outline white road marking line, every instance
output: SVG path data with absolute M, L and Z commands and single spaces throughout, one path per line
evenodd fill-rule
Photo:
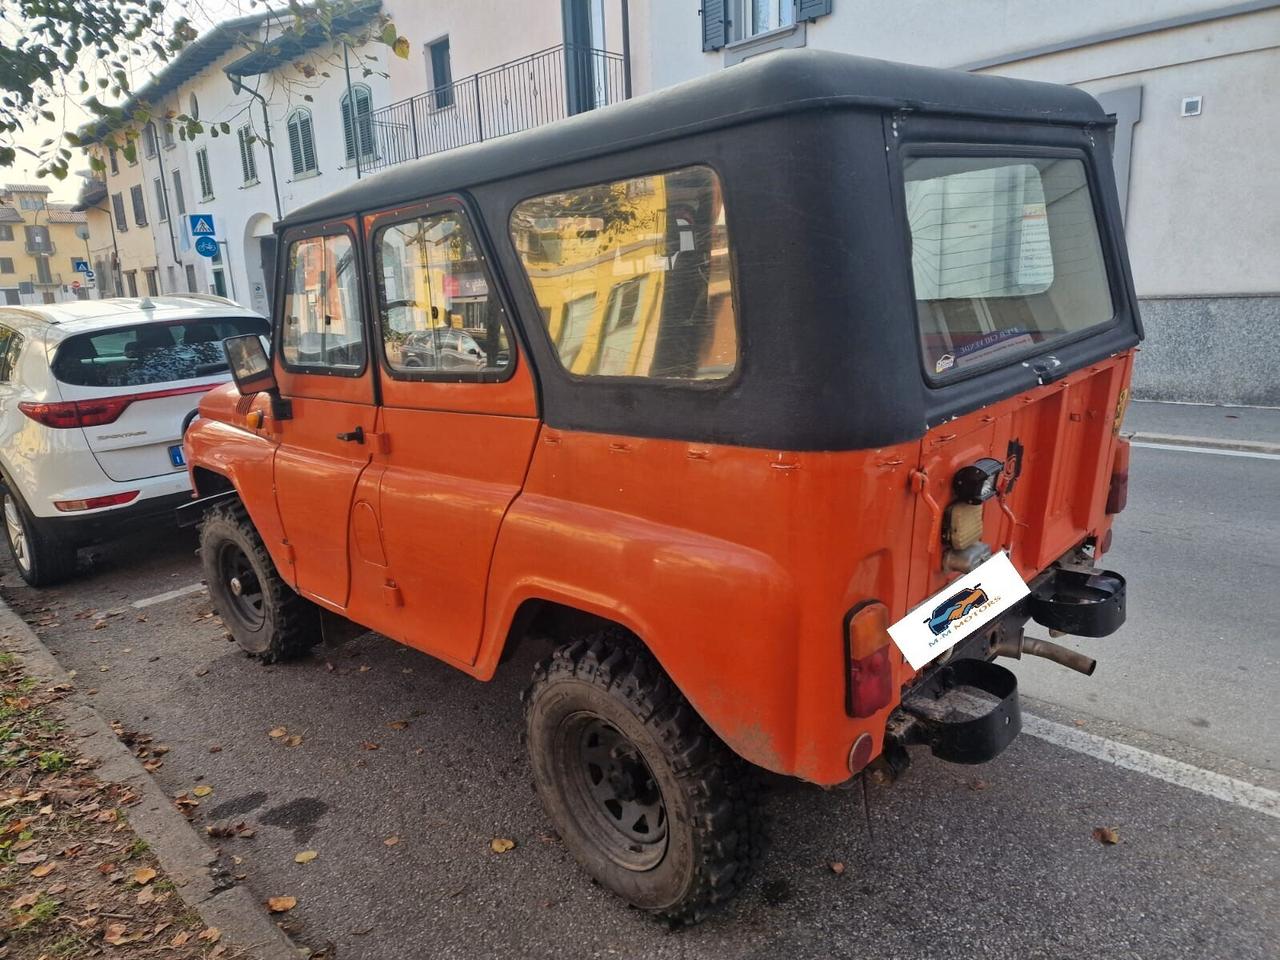
M 1223 449 L 1175 444 L 1158 443 L 1139 441 L 1131 441 L 1131 446 L 1140 448 L 1187 452 L 1268 460 L 1280 460 L 1280 454 L 1251 451 Z
M 1061 747 L 1242 807 L 1280 819 L 1280 793 L 1254 784 L 1207 770 L 1132 746 L 1038 717 L 1022 714 L 1022 732 Z
M 207 589 L 204 583 L 195 583 L 133 602 L 132 607 L 136 609 L 140 609 L 166 602 L 173 599 L 203 591 Z

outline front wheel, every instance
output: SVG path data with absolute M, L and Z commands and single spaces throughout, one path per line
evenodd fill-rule
M 566 845 L 595 879 L 634 906 L 674 923 L 696 922 L 711 906 L 729 899 L 740 889 L 763 851 L 764 836 L 754 774 L 703 722 L 649 654 L 625 632 L 607 630 L 563 646 L 538 666 L 525 697 L 528 744 L 537 793 Z
M 214 607 L 235 640 L 245 652 L 267 663 L 304 656 L 321 637 L 319 611 L 311 602 L 296 593 L 280 575 L 242 505 L 238 503 L 215 506 L 205 514 L 200 533 L 200 552 L 206 580 Z
M 38 518 L 34 517 L 11 490 L 3 493 L 3 515 L 7 544 L 19 575 L 32 587 L 42 587 L 54 584 L 71 577 L 76 571 L 77 551 L 75 545 L 50 536 Z

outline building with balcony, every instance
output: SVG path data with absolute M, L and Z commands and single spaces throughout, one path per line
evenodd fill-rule
M 88 262 L 86 242 L 87 231 L 85 214 L 71 209 L 71 205 L 48 202 L 50 188 L 41 185 L 16 184 L 0 187 L 0 303 L 9 304 L 51 303 L 89 296 L 90 288 L 81 271 Z

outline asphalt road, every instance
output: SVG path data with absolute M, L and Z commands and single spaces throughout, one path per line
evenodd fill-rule
M 944 765 L 919 752 L 908 775 L 892 787 L 871 787 L 865 812 L 861 791 L 829 791 L 773 779 L 774 846 L 759 876 L 735 903 L 697 928 L 671 933 L 593 886 L 553 836 L 530 786 L 517 699 L 537 652 L 527 649 L 486 685 L 372 634 L 295 664 L 264 668 L 236 653 L 199 593 L 136 610 L 131 603 L 199 580 L 192 535 L 157 530 L 100 550 L 92 570 L 71 585 L 38 593 L 19 586 L 4 557 L 3 593 L 94 695 L 103 714 L 170 747 L 155 775 L 171 795 L 209 784 L 196 823 L 248 822 L 256 836 L 221 842 L 235 869 L 260 898 L 288 894 L 300 900 L 286 922 L 303 942 L 361 960 L 449 957 L 1016 958 L 1274 958 L 1280 950 L 1280 820 L 1024 736 L 986 767 Z M 1017 664 L 1028 711 L 1271 788 L 1277 788 L 1277 624 L 1280 620 L 1274 547 L 1280 530 L 1280 462 L 1145 448 L 1134 452 L 1130 501 L 1108 562 L 1131 582 L 1130 623 L 1114 638 L 1077 644 L 1102 660 L 1091 680 L 1040 662 Z M 1120 844 L 1105 847 L 1090 836 L 1099 825 L 1118 829 Z M 296 747 L 267 734 L 278 725 L 303 738 Z M 509 854 L 490 852 L 494 836 L 517 841 Z M 303 849 L 319 852 L 311 864 L 293 862 Z

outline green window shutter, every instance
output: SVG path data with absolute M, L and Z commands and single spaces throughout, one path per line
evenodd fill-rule
M 701 0 L 702 38 L 702 48 L 704 52 L 718 50 L 726 45 L 729 33 L 728 0 Z
M 307 169 L 304 161 L 301 140 L 301 115 L 296 113 L 290 117 L 287 126 L 290 152 L 293 172 L 295 176 L 302 173 Z
M 832 13 L 833 0 L 795 0 L 796 16 L 797 21 L 813 20 Z

